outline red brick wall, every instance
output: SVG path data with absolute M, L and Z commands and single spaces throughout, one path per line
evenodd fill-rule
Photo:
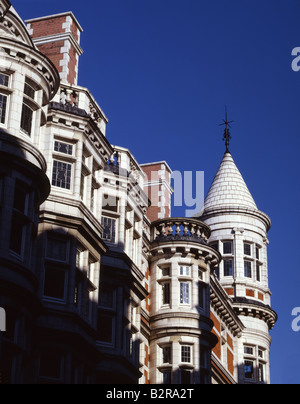
M 38 38 L 46 36 L 60 33 L 64 33 L 65 31 L 62 26 L 66 21 L 66 16 L 62 16 L 60 17 L 52 18 L 35 21 L 31 23 L 31 29 L 33 30 L 32 37 L 33 38 Z

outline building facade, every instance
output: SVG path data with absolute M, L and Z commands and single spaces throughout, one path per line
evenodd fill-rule
M 198 218 L 171 218 L 171 169 L 165 161 L 140 165 L 127 148 L 113 145 L 105 138 L 108 119 L 89 90 L 78 85 L 78 64 L 82 49 L 80 45 L 81 26 L 71 12 L 31 20 L 23 22 L 8 0 L 0 0 L 0 216 L 0 307 L 6 311 L 7 331 L 0 333 L 0 384 L 209 384 L 270 383 L 269 356 L 271 342 L 269 332 L 277 318 L 271 306 L 268 284 L 267 235 L 271 223 L 269 218 L 257 208 L 229 152 L 225 156 Z

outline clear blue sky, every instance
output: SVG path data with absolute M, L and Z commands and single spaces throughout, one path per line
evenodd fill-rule
M 300 383 L 300 333 L 294 333 L 291 328 L 291 310 L 300 304 L 299 195 L 299 170 L 300 74 L 292 71 L 292 49 L 300 46 L 300 0 L 254 0 L 250 1 L 232 0 L 84 0 L 52 0 L 48 2 L 37 0 L 11 0 L 23 19 L 72 10 L 84 29 L 81 44 L 85 52 L 80 61 L 79 84 L 90 89 L 109 119 L 107 137 L 111 143 L 129 148 L 140 163 L 165 159 L 173 170 L 205 171 L 206 192 L 223 156 L 222 130 L 218 126 L 224 116 L 224 104 L 228 105 L 230 118 L 235 120 L 232 130 L 232 154 L 258 206 L 272 218 L 273 226 L 270 232 L 269 260 L 270 286 L 273 293 L 273 306 L 280 316 L 272 335 L 271 373 L 273 383 Z M 172 213 L 178 217 L 184 213 L 177 207 Z

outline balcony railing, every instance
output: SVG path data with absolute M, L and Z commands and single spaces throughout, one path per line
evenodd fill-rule
M 200 221 L 195 219 L 179 218 L 167 218 L 169 219 L 164 219 L 153 222 L 151 226 L 151 242 L 165 242 L 180 241 L 195 242 L 203 244 L 207 244 L 209 238 L 211 234 L 211 230 L 207 225 Z

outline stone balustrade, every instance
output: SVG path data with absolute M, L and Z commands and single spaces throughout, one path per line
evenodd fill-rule
M 196 219 L 180 218 L 166 218 L 168 219 L 163 219 L 153 222 L 151 226 L 151 242 L 171 241 L 178 241 L 197 242 L 206 245 L 211 233 L 210 229 L 207 225 L 200 221 Z

